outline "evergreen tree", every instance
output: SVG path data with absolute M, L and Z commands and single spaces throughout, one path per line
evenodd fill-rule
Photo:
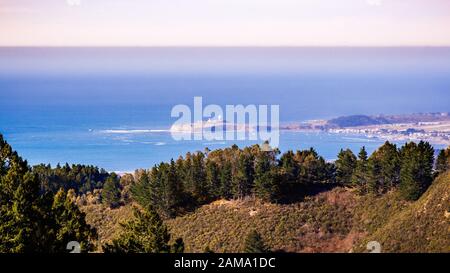
M 368 161 L 368 174 L 367 189 L 367 193 L 377 194 L 379 193 L 379 189 L 381 188 L 379 184 L 380 178 L 382 172 L 381 170 L 382 168 L 380 163 L 378 159 L 374 157 L 370 157 Z
M 325 183 L 329 182 L 329 177 L 327 171 L 327 165 L 324 159 L 318 155 L 316 151 L 312 148 L 309 150 L 301 152 L 303 154 L 301 163 L 300 174 L 298 180 L 303 184 L 307 185 Z
M 111 244 L 107 244 L 103 246 L 104 253 L 168 253 L 172 250 L 178 252 L 184 249 L 184 245 L 181 239 L 176 240 L 176 243 L 172 246 L 169 245 L 170 235 L 165 225 L 155 210 L 150 206 L 144 210 L 140 210 L 134 207 L 134 219 L 121 224 L 123 230 L 119 237 L 113 240 Z
M 178 172 L 181 173 L 181 177 L 184 184 L 184 187 L 186 191 L 187 192 L 191 195 L 193 195 L 194 190 L 195 186 L 195 182 L 194 177 L 192 163 L 192 157 L 191 153 L 188 152 L 182 164 L 178 160 Z
M 80 165 L 75 165 L 69 166 L 67 163 L 64 167 L 58 166 L 54 168 L 49 165 L 40 164 L 33 167 L 32 169 L 33 173 L 37 174 L 38 178 L 41 182 L 42 191 L 51 191 L 56 194 L 61 188 L 67 191 L 71 189 L 75 190 L 77 195 L 85 194 L 88 192 L 92 192 L 96 189 L 101 189 L 107 178 L 111 176 L 109 173 L 104 170 L 94 166 Z
M 105 183 L 101 194 L 103 203 L 112 208 L 115 208 L 119 206 L 120 202 L 121 195 L 120 194 L 120 186 L 119 181 L 116 175 L 113 175 L 107 179 Z
M 50 214 L 51 200 L 42 198 L 39 193 L 39 181 L 36 176 L 27 171 L 22 177 L 18 178 L 16 189 L 8 189 L 12 191 L 3 195 L 7 198 L 0 208 L 0 252 L 7 253 L 40 252 L 50 252 L 53 248 L 50 244 L 49 240 L 52 235 L 50 232 L 55 228 L 51 226 L 51 222 L 45 223 L 45 213 Z M 2 184 L 5 185 L 10 177 L 16 175 L 14 169 L 10 169 L 7 176 L 2 178 Z M 48 212 L 43 210 L 48 208 Z M 46 234 L 50 236 L 46 238 Z
M 161 168 L 162 174 L 161 202 L 160 205 L 164 213 L 168 217 L 174 217 L 176 214 L 179 206 L 183 199 L 183 186 L 177 175 L 175 163 L 172 159 L 170 164 L 162 164 Z
M 232 180 L 233 194 L 234 198 L 243 198 L 246 196 L 250 195 L 251 191 L 253 187 L 254 177 L 253 160 L 251 156 L 247 154 L 242 153 L 239 157 L 237 166 L 234 174 Z
M 254 192 L 257 197 L 265 201 L 272 202 L 277 202 L 280 198 L 280 179 L 278 175 L 278 168 L 271 163 L 270 157 L 263 152 L 258 155 L 256 160 L 255 169 L 255 173 Z
M 80 243 L 81 249 L 83 251 L 88 251 L 93 250 L 94 246 L 92 242 L 97 239 L 97 235 L 96 230 L 88 225 L 85 220 L 85 214 L 81 212 L 70 196 L 62 189 L 54 196 L 52 207 L 52 212 L 54 216 L 57 228 L 55 233 L 56 239 L 54 242 L 55 252 L 63 250 L 66 248 L 68 242 L 75 241 Z
M 445 172 L 449 170 L 450 168 L 450 146 L 449 148 L 441 150 L 436 160 L 436 164 L 435 168 L 437 173 L 440 174 Z
M 419 183 L 417 179 L 419 175 L 419 160 L 420 160 L 416 143 L 411 142 L 405 145 L 401 150 L 402 156 L 401 174 L 400 191 L 403 198 L 407 200 L 417 200 L 420 196 L 420 188 Z
M 405 145 L 401 151 L 401 157 L 402 161 L 400 177 L 401 178 L 400 187 L 400 193 L 405 200 L 417 200 L 428 188 L 432 184 L 433 176 L 432 169 L 434 161 L 434 150 L 430 144 L 422 141 L 418 144 L 412 142 Z
M 160 210 L 162 199 L 163 193 L 162 195 L 163 183 L 161 167 L 163 165 L 162 162 L 159 166 L 155 166 L 151 169 L 149 177 L 150 184 L 149 187 L 149 193 L 150 203 L 156 210 Z
M 205 202 L 208 198 L 208 189 L 206 181 L 206 174 L 204 164 L 204 153 L 198 152 L 192 156 L 192 179 L 193 183 L 191 191 L 193 197 L 201 204 Z
M 351 150 L 347 149 L 348 150 L 341 150 L 335 163 L 336 167 L 336 182 L 341 184 L 344 185 L 350 185 L 352 180 L 353 173 L 356 167 L 357 158 L 356 157 Z
M 148 173 L 144 170 L 140 170 L 135 173 L 136 178 L 137 181 L 133 182 L 131 189 L 132 198 L 139 204 L 144 207 L 146 207 L 150 205 L 154 205 L 152 202 L 151 197 L 152 195 L 151 190 L 150 179 Z
M 418 179 L 420 183 L 420 190 L 422 195 L 429 187 L 433 181 L 433 167 L 435 162 L 434 153 L 434 149 L 432 145 L 428 142 L 420 141 L 418 145 L 419 155 L 420 159 L 419 164 L 419 175 Z
M 208 160 L 206 164 L 206 174 L 207 186 L 209 194 L 212 199 L 216 199 L 220 197 L 221 193 L 221 189 L 220 176 L 218 164 L 211 160 Z
M 232 198 L 232 164 L 229 162 L 224 162 L 224 163 L 220 171 L 220 177 L 219 175 L 220 183 L 220 196 L 223 198 L 228 199 Z
M 280 165 L 282 169 L 282 171 L 285 177 L 285 181 L 288 183 L 296 182 L 299 175 L 299 167 L 296 161 L 295 160 L 293 151 L 288 151 L 282 155 L 280 159 Z
M 398 185 L 400 178 L 400 165 L 401 163 L 400 158 L 400 154 L 395 144 L 387 142 L 383 145 L 372 154 L 370 158 L 372 166 L 376 166 L 378 168 L 376 172 L 372 173 L 372 179 L 371 183 L 376 186 L 372 190 L 377 193 L 383 193 L 389 190 L 394 188 Z
M 96 236 L 95 230 L 85 223 L 84 216 L 70 199 L 63 200 L 64 206 L 60 205 L 66 193 L 61 193 L 55 196 L 51 191 L 42 191 L 39 176 L 31 171 L 26 162 L 21 159 L 3 139 L 0 134 L 0 249 L 0 253 L 14 253 L 33 252 L 50 253 L 66 251 L 67 240 L 77 240 L 81 245 L 83 251 L 91 250 L 91 242 Z
M 366 150 L 365 147 L 362 147 L 358 156 L 358 159 L 355 170 L 352 177 L 352 183 L 358 190 L 361 194 L 364 194 L 368 192 L 368 190 L 369 172 L 368 155 Z
M 269 248 L 266 246 L 260 234 L 255 230 L 252 230 L 247 236 L 245 240 L 244 251 L 244 253 L 266 253 L 270 252 Z

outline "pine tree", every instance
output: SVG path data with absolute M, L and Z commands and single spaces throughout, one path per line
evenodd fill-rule
M 194 177 L 192 163 L 192 154 L 188 152 L 183 163 L 179 162 L 178 167 L 178 172 L 181 173 L 181 177 L 184 184 L 184 187 L 187 193 L 188 192 L 192 197 L 194 189 L 195 185 Z
M 158 166 L 154 166 L 151 170 L 149 176 L 149 192 L 150 204 L 157 210 L 161 210 L 160 205 L 161 207 L 163 192 L 162 194 L 163 188 L 163 183 L 161 167 L 162 163 Z
M 285 176 L 285 179 L 287 183 L 292 183 L 296 181 L 299 175 L 299 167 L 296 161 L 295 160 L 293 151 L 288 151 L 282 155 L 280 159 L 280 165 Z
M 140 170 L 135 173 L 136 179 L 137 181 L 133 182 L 131 186 L 131 192 L 133 200 L 134 200 L 139 204 L 144 207 L 146 207 L 150 205 L 154 205 L 152 202 L 151 197 L 152 195 L 151 190 L 150 179 L 148 173 L 144 170 Z
M 0 253 L 14 253 L 33 252 L 50 253 L 66 251 L 67 240 L 77 240 L 81 245 L 83 251 L 91 250 L 92 242 L 96 235 L 95 231 L 85 222 L 84 214 L 80 213 L 75 204 L 71 203 L 71 199 L 66 199 L 63 206 L 60 206 L 63 193 L 55 196 L 51 191 L 42 191 L 39 176 L 31 171 L 26 162 L 21 159 L 3 139 L 0 134 L 0 249 Z
M 44 200 L 39 194 L 39 182 L 33 174 L 27 172 L 20 178 L 16 187 L 11 194 L 4 194 L 9 197 L 0 209 L 0 241 L 0 252 L 14 253 L 51 251 L 49 244 L 49 238 L 44 238 L 48 231 L 54 229 L 44 222 L 45 213 L 51 214 L 50 209 L 49 202 L 43 202 L 49 199 Z M 11 175 L 14 170 L 10 169 L 7 174 Z M 3 178 L 2 183 L 7 181 Z M 45 207 L 49 210 L 44 212 Z
M 329 182 L 329 179 L 327 171 L 327 165 L 324 159 L 318 155 L 316 151 L 312 148 L 309 150 L 303 151 L 303 155 L 300 174 L 300 180 L 303 184 L 307 185 L 325 183 Z
M 120 194 L 120 185 L 117 176 L 113 175 L 107 179 L 105 183 L 101 194 L 103 203 L 112 208 L 115 208 L 119 206 L 120 202 L 121 195 Z
M 357 158 L 356 157 L 351 150 L 347 149 L 348 150 L 341 150 L 335 163 L 336 167 L 336 182 L 341 184 L 344 185 L 350 185 L 351 183 L 353 173 L 356 167 Z
M 402 161 L 400 177 L 401 176 L 400 188 L 400 192 L 402 196 L 405 200 L 417 200 L 420 196 L 420 188 L 419 183 L 417 179 L 419 175 L 418 173 L 419 163 L 420 158 L 419 158 L 417 146 L 415 143 L 412 142 L 405 145 L 402 149 Z
M 221 187 L 220 178 L 219 168 L 218 165 L 214 161 L 210 160 L 208 160 L 206 164 L 206 178 L 208 191 L 212 199 L 216 199 L 220 197 L 220 185 Z
M 55 252 L 57 252 L 65 249 L 68 242 L 75 241 L 80 243 L 81 249 L 83 252 L 93 250 L 94 246 L 92 242 L 97 239 L 97 235 L 96 230 L 88 225 L 85 220 L 85 214 L 81 212 L 70 196 L 62 189 L 54 196 L 52 207 L 52 212 L 54 216 L 57 228 L 55 233 L 56 239 L 54 242 Z
M 75 165 L 69 166 L 67 163 L 64 167 L 58 166 L 55 168 L 51 168 L 50 164 L 44 165 L 43 163 L 32 168 L 33 173 L 37 174 L 38 178 L 41 182 L 42 191 L 51 191 L 56 194 L 61 188 L 66 191 L 73 189 L 76 193 L 78 195 L 86 194 L 88 192 L 92 192 L 96 189 L 101 189 L 107 178 L 112 176 L 104 170 L 97 167 L 84 165 Z
M 228 199 L 232 198 L 232 166 L 230 162 L 224 162 L 224 163 L 220 171 L 220 177 L 219 175 L 220 183 L 220 196 L 223 198 Z
M 420 141 L 418 145 L 419 155 L 420 159 L 419 163 L 419 177 L 418 179 L 420 183 L 420 191 L 422 195 L 425 192 L 433 182 L 433 167 L 435 162 L 434 153 L 434 149 L 432 145 L 428 142 Z
M 192 156 L 192 179 L 193 183 L 192 188 L 192 196 L 201 204 L 205 202 L 208 198 L 208 189 L 206 181 L 206 174 L 204 164 L 204 153 L 198 152 Z
M 401 158 L 402 162 L 400 176 L 401 180 L 400 185 L 400 193 L 405 200 L 417 200 L 428 188 L 432 184 L 433 176 L 432 169 L 434 161 L 434 148 L 428 143 L 421 141 L 418 145 L 412 142 L 405 145 L 401 151 Z
M 144 210 L 140 210 L 134 207 L 134 219 L 121 224 L 123 230 L 119 237 L 113 240 L 111 244 L 106 244 L 102 247 L 105 253 L 168 253 L 171 251 L 179 252 L 184 249 L 184 245 L 181 239 L 177 239 L 175 244 L 173 246 L 169 245 L 170 235 L 167 228 L 155 210 L 150 206 Z
M 176 214 L 179 206 L 183 199 L 183 186 L 177 175 L 175 163 L 172 159 L 170 164 L 163 164 L 161 170 L 162 170 L 161 201 L 160 206 L 164 213 L 168 217 L 174 217 Z
M 449 148 L 441 150 L 436 160 L 436 164 L 435 168 L 437 173 L 440 174 L 445 172 L 449 170 L 450 168 L 450 146 Z
M 232 178 L 232 190 L 234 198 L 243 198 L 251 193 L 253 186 L 254 178 L 253 159 L 251 155 L 246 154 L 242 153 L 239 157 L 235 172 Z
M 373 165 L 375 165 L 379 168 L 376 174 L 372 177 L 375 181 L 371 182 L 376 185 L 375 192 L 382 193 L 394 188 L 398 185 L 400 178 L 400 154 L 395 144 L 387 142 L 379 148 L 371 155 L 370 159 Z
M 244 251 L 244 253 L 266 253 L 270 252 L 268 247 L 265 244 L 260 234 L 255 230 L 252 230 L 247 236 L 245 240 Z
M 365 147 L 362 147 L 358 156 L 358 159 L 355 170 L 352 177 L 352 182 L 353 186 L 357 188 L 359 192 L 359 193 L 364 194 L 368 192 L 368 187 L 369 175 L 368 177 L 369 172 L 368 155 L 366 150 Z
M 255 167 L 255 176 L 254 189 L 255 196 L 265 201 L 272 202 L 276 202 L 280 199 L 281 195 L 280 190 L 280 179 L 278 175 L 278 171 L 277 167 L 273 165 L 268 155 L 263 152 L 258 155 L 256 160 Z

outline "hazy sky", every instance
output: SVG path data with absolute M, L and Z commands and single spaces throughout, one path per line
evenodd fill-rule
M 227 46 L 276 46 L 280 45 L 299 46 L 387 46 L 410 45 L 450 45 L 450 0 L 444 0 L 0 0 L 0 45 L 63 46 L 153 46 L 176 45 Z

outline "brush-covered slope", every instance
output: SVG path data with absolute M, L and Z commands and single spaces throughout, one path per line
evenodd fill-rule
M 231 201 L 221 200 L 205 205 L 186 215 L 165 221 L 174 239 L 182 236 L 187 252 L 202 252 L 209 250 L 216 252 L 242 252 L 245 238 L 250 231 L 257 230 L 262 236 L 266 244 L 274 251 L 299 252 L 366 252 L 366 246 L 368 241 L 377 241 L 381 244 L 383 252 L 450 252 L 450 172 L 437 178 L 425 194 L 417 202 L 404 202 L 395 190 L 380 196 L 359 196 L 349 189 L 338 188 L 309 197 L 302 201 L 286 205 L 265 203 L 252 198 Z M 131 204 L 115 209 L 110 209 L 100 204 L 81 207 L 87 215 L 87 222 L 96 227 L 99 232 L 99 246 L 113 239 L 120 231 L 119 222 L 127 221 L 132 217 Z
M 302 252 L 346 252 L 350 251 L 359 234 L 351 233 L 352 225 L 352 215 L 355 203 L 355 195 L 343 189 L 335 189 L 294 204 L 284 205 L 264 203 L 251 198 L 238 201 L 229 201 L 221 200 L 202 207 L 193 213 L 167 221 L 169 227 L 174 237 L 183 237 L 188 252 L 202 252 L 207 249 L 217 252 L 239 252 L 243 250 L 244 239 L 251 230 L 255 229 L 260 233 L 268 246 L 275 251 Z
M 358 250 L 363 250 L 366 242 L 371 241 L 376 241 L 381 244 L 383 252 L 450 252 L 450 171 L 437 178 L 425 194 L 417 201 L 413 203 L 406 208 L 391 216 L 386 218 L 385 224 L 382 225 L 366 238 L 361 245 L 359 245 Z

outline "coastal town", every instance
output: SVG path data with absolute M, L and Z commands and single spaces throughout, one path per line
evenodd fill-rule
M 330 133 L 339 134 L 364 135 L 365 137 L 372 138 L 382 139 L 390 141 L 427 141 L 434 144 L 450 145 L 450 113 L 428 113 L 426 114 L 398 115 L 396 116 L 361 116 L 363 115 L 343 117 L 330 120 L 314 120 L 299 124 L 293 124 L 281 127 L 282 130 L 321 131 L 325 131 Z
M 356 127 L 337 129 L 328 129 L 328 132 L 339 134 L 359 134 L 364 135 L 369 138 L 374 138 L 383 139 L 391 141 L 418 141 L 422 140 L 437 144 L 443 144 L 450 145 L 450 122 L 443 123 L 443 121 L 431 124 L 400 124 L 378 125 L 363 127 Z

